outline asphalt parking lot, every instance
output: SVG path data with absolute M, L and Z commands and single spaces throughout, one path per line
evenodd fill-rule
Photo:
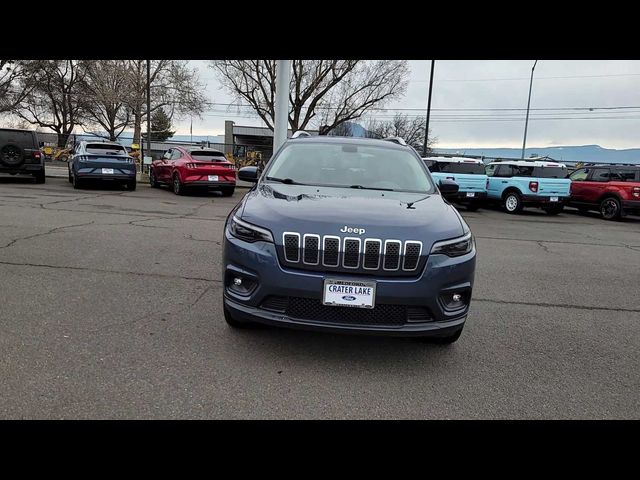
M 548 418 L 615 419 L 640 417 L 640 218 L 627 218 L 620 222 L 606 222 L 595 216 L 567 212 L 553 217 L 535 209 L 513 217 L 496 210 L 462 211 L 476 236 L 479 255 L 471 313 L 460 341 L 449 347 L 425 344 L 411 339 L 345 336 L 267 328 L 237 332 L 227 327 L 222 314 L 220 268 L 222 232 L 225 216 L 245 191 L 239 189 L 231 199 L 204 193 L 181 197 L 142 185 L 134 192 L 116 189 L 73 190 L 64 178 L 48 178 L 45 185 L 37 185 L 27 178 L 1 177 L 0 190 L 0 419 L 116 418 L 283 418 L 366 419 L 499 418 L 537 419 Z

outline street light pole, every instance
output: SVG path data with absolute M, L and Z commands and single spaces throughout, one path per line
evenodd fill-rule
M 291 60 L 276 60 L 276 81 L 275 104 L 275 115 L 274 130 L 273 153 L 286 141 L 288 128 L 289 93 L 289 89 L 291 70 Z
M 149 156 L 151 155 L 151 121 L 150 117 L 151 115 L 150 110 L 151 112 L 150 89 L 150 60 L 146 60 L 147 74 L 146 97 L 147 103 L 147 150 L 146 155 Z M 142 174 L 144 170 L 144 156 L 143 156 L 140 169 Z
M 536 59 L 532 68 L 531 75 L 529 92 L 527 109 L 526 116 L 524 134 L 523 144 L 521 156 L 521 159 L 524 159 L 526 144 L 527 131 L 529 114 L 530 104 L 532 89 L 532 84 L 534 72 L 537 63 Z
M 429 130 L 430 113 L 432 93 L 433 80 L 435 60 L 432 60 L 431 64 L 430 79 L 428 95 L 428 99 L 426 119 L 425 134 L 423 150 L 423 156 L 426 157 L 427 153 L 428 138 Z

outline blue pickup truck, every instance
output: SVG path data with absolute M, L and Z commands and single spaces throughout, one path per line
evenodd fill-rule
M 456 203 L 465 205 L 468 210 L 473 211 L 477 210 L 487 195 L 486 185 L 487 181 L 484 164 L 481 160 L 461 157 L 427 157 L 423 159 L 433 178 L 438 182 L 444 179 L 454 180 L 460 186 L 457 195 L 447 198 Z
M 522 161 L 497 161 L 486 165 L 487 183 L 487 200 L 501 203 L 507 213 L 520 213 L 525 206 L 540 207 L 547 213 L 553 215 L 560 213 L 570 197 L 570 191 L 571 181 L 568 177 L 568 170 L 564 164 L 546 161 L 520 160 Z

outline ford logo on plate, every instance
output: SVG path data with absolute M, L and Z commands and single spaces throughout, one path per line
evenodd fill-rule
M 343 296 L 342 295 L 342 299 L 346 301 L 352 301 L 356 300 L 356 297 L 347 295 Z

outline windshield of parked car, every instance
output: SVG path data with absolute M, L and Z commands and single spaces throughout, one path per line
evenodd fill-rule
M 96 154 L 119 155 L 127 155 L 126 149 L 122 146 L 107 144 L 102 144 L 99 143 L 95 144 L 86 144 L 86 152 L 90 154 Z
M 360 189 L 387 190 L 421 193 L 434 193 L 435 189 L 421 160 L 408 150 L 391 148 L 375 145 L 365 145 L 341 143 L 325 143 L 306 141 L 289 144 L 271 161 L 265 175 L 266 180 L 285 183 Z
M 428 168 L 432 173 L 435 172 L 464 174 L 485 174 L 485 168 L 483 164 L 481 164 L 470 162 L 436 162 Z
M 204 161 L 219 162 L 223 162 L 227 160 L 222 152 L 212 151 L 196 151 L 198 150 L 190 152 L 191 157 L 195 160 Z

